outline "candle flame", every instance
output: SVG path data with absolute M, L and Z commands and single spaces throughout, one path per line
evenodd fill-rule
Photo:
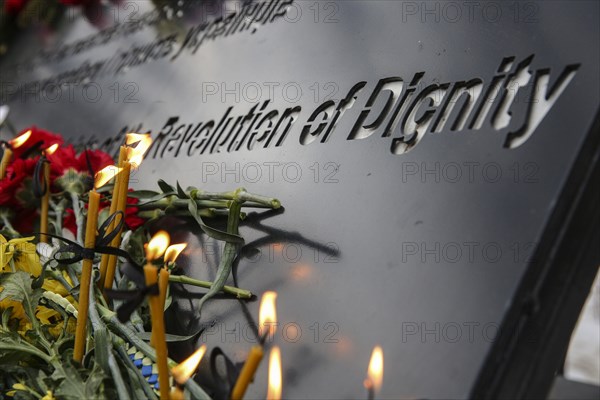
M 382 385 L 384 368 L 384 362 L 382 348 L 378 345 L 373 349 L 368 369 L 367 378 L 364 383 L 365 387 L 368 389 L 372 387 L 375 391 L 379 391 Z
M 175 262 L 176 259 L 183 250 L 187 247 L 187 243 L 183 243 L 181 244 L 175 244 L 171 245 L 167 248 L 165 252 L 164 259 L 165 263 L 169 263 Z
M 116 177 L 117 174 L 121 172 L 122 168 L 119 168 L 113 165 L 110 165 L 95 173 L 94 186 L 97 189 L 101 187 L 111 180 L 112 178 Z
M 172 376 L 179 385 L 184 385 L 196 370 L 204 355 L 206 351 L 206 345 L 203 345 L 199 348 L 189 357 L 181 363 L 171 369 Z
M 128 147 L 128 161 L 135 167 L 133 168 L 138 168 L 143 160 L 145 154 L 148 150 L 152 143 L 152 139 L 150 134 L 126 133 L 126 145 L 131 146 L 135 145 L 135 147 Z
M 275 301 L 277 297 L 277 293 L 272 291 L 268 291 L 263 294 L 261 301 L 259 313 L 259 334 L 261 337 L 265 335 L 271 336 L 274 332 L 276 328 L 275 324 L 277 321 Z
M 33 131 L 29 130 L 15 138 L 10 141 L 11 145 L 13 148 L 17 148 L 23 145 L 30 137 Z
M 270 353 L 269 365 L 268 380 L 268 386 L 267 399 L 272 400 L 277 400 L 281 399 L 282 387 L 282 374 L 281 359 L 280 350 L 278 346 L 274 346 Z
M 146 256 L 149 262 L 162 256 L 169 245 L 170 239 L 169 234 L 165 231 L 161 230 L 154 235 L 148 244 L 146 248 Z
M 59 147 L 59 144 L 57 143 L 49 147 L 45 150 L 45 154 L 48 156 L 52 155 Z

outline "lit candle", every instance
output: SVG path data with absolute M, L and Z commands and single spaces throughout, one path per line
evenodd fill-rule
M 274 346 L 270 353 L 269 366 L 268 381 L 268 385 L 267 400 L 280 400 L 282 392 L 282 376 L 281 359 L 280 350 L 278 346 Z
M 172 368 L 171 372 L 176 384 L 171 393 L 171 400 L 184 400 L 184 394 L 181 388 L 189 379 L 196 370 L 202 359 L 206 351 L 206 345 L 203 345 L 196 350 L 193 354 L 177 366 Z
M 253 381 L 255 373 L 264 355 L 263 345 L 266 338 L 274 333 L 276 321 L 276 311 L 275 302 L 277 295 L 274 291 L 264 292 L 261 302 L 259 314 L 259 328 L 260 344 L 252 347 L 250 351 L 234 387 L 231 396 L 231 400 L 241 400 L 243 397 L 250 382 Z
M 182 244 L 177 244 L 171 245 L 166 249 L 164 257 L 165 268 L 161 268 L 159 274 L 158 283 L 159 287 L 160 299 L 160 304 L 163 311 L 164 311 L 170 275 L 168 268 L 169 265 L 173 264 L 178 256 L 185 248 L 188 245 L 184 243 Z M 152 332 L 150 344 L 153 344 L 155 339 L 154 334 Z
M 119 184 L 120 181 L 117 175 L 114 184 L 112 194 L 111 204 L 109 210 L 109 216 L 115 213 L 117 209 L 118 202 Z M 101 261 L 99 269 L 100 271 L 100 275 L 99 286 L 104 288 L 104 283 L 106 279 L 107 268 L 110 256 L 109 254 L 102 254 Z M 119 152 L 118 165 L 117 163 L 118 168 L 123 168 L 123 164 L 126 159 L 127 155 L 127 146 L 121 146 Z M 111 230 L 114 229 L 115 224 L 114 219 L 107 229 Z
M 144 155 L 151 145 L 152 140 L 149 134 L 144 135 L 131 133 L 126 134 L 126 145 L 121 147 L 119 157 L 120 166 L 124 172 L 118 176 L 113 193 L 113 197 L 110 210 L 111 214 L 115 212 L 122 212 L 125 216 L 127 204 L 127 195 L 129 186 L 130 176 L 132 168 L 138 168 L 143 160 Z M 112 288 L 115 274 L 117 260 L 117 256 L 113 255 L 108 255 L 100 265 L 101 278 L 104 288 Z M 110 245 L 117 248 L 121 245 L 121 232 L 115 236 Z M 127 146 L 137 144 L 135 148 Z M 102 279 L 102 271 L 106 271 Z
M 151 296 L 149 300 L 152 328 L 155 340 L 154 346 L 156 350 L 156 362 L 158 369 L 160 398 L 163 400 L 170 398 L 169 375 L 167 360 L 167 350 L 165 334 L 164 318 L 164 314 L 160 304 L 160 290 L 159 295 Z M 152 261 L 162 256 L 168 246 L 170 238 L 168 234 L 164 231 L 160 231 L 151 239 L 146 248 L 146 253 L 147 263 L 144 267 L 146 285 L 150 286 L 158 284 L 158 270 L 152 263 Z
M 384 362 L 383 357 L 383 353 L 381 347 L 377 345 L 373 349 L 368 369 L 367 376 L 364 382 L 364 385 L 368 392 L 368 399 L 371 400 L 375 399 L 375 394 L 379 391 L 382 385 L 383 375 Z
M 43 179 L 46 190 L 41 200 L 40 233 L 41 231 L 40 241 L 44 243 L 48 242 L 48 237 L 44 234 L 48 233 L 48 215 L 49 211 L 50 189 L 51 182 L 50 181 L 50 164 L 46 159 L 43 163 Z M 52 155 L 58 148 L 60 146 L 58 144 L 54 144 L 44 151 L 43 157 Z
M 83 260 L 80 282 L 79 302 L 74 351 L 73 359 L 81 363 L 85 352 L 89 295 L 93 260 L 87 258 Z M 89 197 L 84 247 L 87 249 L 93 249 L 95 245 L 97 226 L 97 221 L 100 198 L 100 194 L 96 190 L 110 180 L 114 173 L 115 166 L 108 166 L 96 174 L 94 181 L 94 187 L 89 193 Z
M 12 152 L 11 148 L 7 145 L 3 145 L 3 155 L 0 166 L 0 179 L 4 179 L 6 174 L 6 170 L 10 161 L 12 157 Z
M 124 161 L 122 173 L 119 174 L 116 178 L 117 191 L 116 196 L 113 191 L 113 197 L 116 197 L 117 201 L 116 212 L 122 212 L 123 219 L 125 218 L 127 194 L 131 169 L 131 165 L 128 161 Z M 104 283 L 104 288 L 110 289 L 113 285 L 117 259 L 117 255 L 109 255 L 108 258 Z M 119 248 L 121 243 L 121 232 L 119 232 L 113 239 L 111 243 L 111 247 Z
M 6 170 L 11 160 L 13 154 L 12 149 L 17 148 L 24 144 L 28 140 L 32 133 L 29 129 L 28 131 L 13 139 L 8 142 L 8 145 L 4 145 L 4 151 L 2 159 L 0 163 L 0 179 L 4 179 L 6 174 Z

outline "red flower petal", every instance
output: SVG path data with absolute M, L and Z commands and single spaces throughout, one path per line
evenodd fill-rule
M 64 141 L 60 135 L 51 133 L 47 131 L 40 129 L 35 126 L 33 126 L 20 132 L 21 135 L 31 129 L 31 135 L 26 142 L 22 145 L 13 149 L 13 160 L 18 159 L 21 155 L 29 150 L 34 146 L 41 142 L 38 148 L 39 150 L 43 150 L 55 144 L 62 145 Z

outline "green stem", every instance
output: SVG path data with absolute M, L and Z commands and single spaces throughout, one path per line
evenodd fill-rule
M 156 395 L 147 382 L 141 373 L 140 369 L 135 366 L 125 351 L 123 347 L 123 340 L 113 334 L 113 345 L 116 349 L 118 354 L 122 361 L 128 368 L 134 372 L 143 391 L 147 398 L 153 400 L 158 400 Z
M 162 217 L 167 215 L 172 216 L 180 216 L 185 217 L 190 215 L 189 211 L 185 210 L 179 210 L 172 212 L 166 212 L 159 208 L 151 210 L 138 211 L 138 216 L 145 219 L 153 219 Z M 206 208 L 208 209 L 203 209 L 199 210 L 201 217 L 206 217 L 210 218 L 215 216 L 214 209 L 210 208 Z
M 243 207 L 252 208 L 278 209 L 281 205 L 278 199 L 273 199 L 251 194 L 244 192 L 245 193 L 237 197 L 240 202 L 244 202 Z M 167 207 L 182 208 L 188 208 L 188 200 L 179 199 L 172 196 L 152 202 L 140 205 L 135 205 L 141 210 L 145 210 L 166 209 Z M 235 198 L 232 194 L 231 199 L 227 198 L 222 198 L 219 200 L 196 200 L 199 209 L 206 208 L 210 208 L 226 210 L 229 206 L 229 203 Z
M 11 236 L 19 237 L 20 235 L 13 227 L 12 225 L 5 214 L 0 214 L 2 221 L 5 227 L 8 231 Z
M 107 364 L 116 387 L 119 399 L 124 399 L 129 400 L 130 398 L 128 391 L 113 353 L 112 341 L 108 340 L 104 343 L 109 347 L 106 349 L 97 350 L 96 356 L 99 357 L 99 351 L 107 351 Z M 107 328 L 99 316 L 96 306 L 96 297 L 95 290 L 91 289 L 89 295 L 89 319 L 91 320 L 93 332 L 99 334 L 99 331 L 105 331 L 106 335 L 111 335 Z M 104 297 L 100 295 L 99 297 Z
M 163 209 L 169 207 L 183 208 L 187 208 L 188 204 L 188 200 L 179 199 L 174 196 L 169 196 L 153 202 L 139 205 L 135 206 L 143 210 L 160 208 Z M 201 208 L 227 208 L 228 205 L 226 200 L 218 201 L 213 201 L 209 200 L 207 201 L 197 201 L 198 207 Z
M 242 202 L 250 202 L 257 203 L 249 206 L 256 207 L 263 206 L 269 208 L 277 209 L 281 207 L 281 202 L 277 199 L 248 193 L 244 188 L 233 191 L 217 193 L 206 192 L 199 190 L 193 190 L 189 193 L 191 197 L 197 200 L 234 200 L 238 200 Z
M 270 208 L 277 209 L 281 208 L 281 203 L 278 199 L 265 197 L 265 196 L 258 195 L 246 192 L 245 189 L 241 189 L 236 192 L 235 200 L 236 199 L 242 202 L 252 202 L 264 205 Z
M 53 208 L 55 212 L 55 218 L 56 234 L 58 235 L 62 235 L 63 221 L 64 211 L 64 207 L 61 205 L 55 205 L 57 206 L 53 206 Z M 59 240 L 57 239 L 53 239 L 53 242 L 57 242 Z
M 60 282 L 67 291 L 70 292 L 73 288 L 66 280 L 62 274 L 58 271 L 51 269 L 50 269 L 45 272 L 49 275 L 48 276 L 57 281 Z M 77 297 L 76 300 L 78 300 Z
M 52 364 L 53 360 L 52 357 L 44 353 L 37 348 L 33 346 L 29 345 L 23 345 L 19 344 L 19 345 L 0 342 L 0 349 L 3 352 L 12 350 L 24 352 L 35 356 L 43 360 L 48 364 Z
M 83 237 L 84 225 L 82 209 L 80 204 L 78 195 L 72 192 L 70 194 L 73 208 L 75 216 L 77 229 L 77 241 L 80 245 L 84 246 Z
M 98 310 L 102 319 L 106 322 L 107 326 L 117 334 L 134 346 L 154 362 L 156 361 L 156 354 L 153 348 L 137 336 L 135 332 L 118 320 L 115 313 L 104 307 L 97 305 Z M 193 398 L 201 400 L 212 400 L 208 394 L 190 378 L 185 384 L 186 389 L 192 394 Z M 168 359 L 169 368 L 172 368 L 178 365 L 175 361 Z
M 197 280 L 184 275 L 172 275 L 168 278 L 170 282 L 185 284 L 210 289 L 213 284 L 213 282 Z M 236 296 L 236 298 L 245 299 L 250 299 L 253 295 L 250 291 L 231 286 L 225 286 L 222 288 L 222 292 Z

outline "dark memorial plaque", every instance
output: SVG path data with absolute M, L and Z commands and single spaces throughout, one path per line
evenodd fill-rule
M 101 7 L 99 14 L 68 11 L 49 38 L 32 29 L 15 40 L 1 63 L 2 103 L 10 105 L 10 122 L 20 129 L 32 124 L 64 134 L 78 144 L 116 152 L 126 131 L 151 132 L 155 142 L 139 171 L 132 177 L 135 188 L 155 188 L 158 178 L 219 192 L 240 187 L 281 199 L 284 211 L 250 214 L 240 229 L 248 244 L 236 268 L 237 284 L 258 294 L 275 289 L 280 327 L 274 340 L 282 348 L 284 398 L 366 398 L 363 381 L 373 345 L 382 345 L 386 367 L 380 398 L 449 398 L 538 395 L 546 391 L 559 364 L 597 259 L 597 206 L 593 206 L 598 151 L 599 55 L 598 1 L 510 2 L 282 1 L 187 3 L 139 1 Z M 242 362 L 255 339 L 247 323 L 258 316 L 258 301 L 243 304 L 231 299 L 207 301 L 199 323 L 206 328 L 201 338 L 210 349 L 219 346 L 235 362 Z M 192 243 L 182 263 L 187 275 L 213 280 L 222 248 L 196 231 L 188 233 L 195 225 L 171 218 L 161 222 L 178 240 Z M 189 329 L 189 305 L 183 300 L 168 318 L 168 330 L 179 333 Z M 248 398 L 265 397 L 267 373 L 265 360 L 248 392 Z M 200 368 L 209 377 L 208 360 Z

